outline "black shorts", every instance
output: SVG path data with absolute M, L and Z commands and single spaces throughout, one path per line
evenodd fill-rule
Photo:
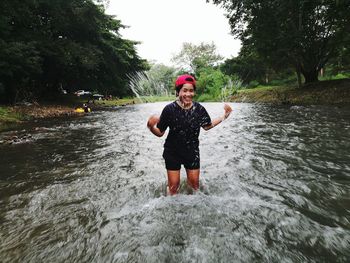
M 191 170 L 200 168 L 200 160 L 199 149 L 189 150 L 178 151 L 167 148 L 164 148 L 163 157 L 165 161 L 165 165 L 167 170 L 180 170 L 182 164 L 187 169 L 191 169 Z

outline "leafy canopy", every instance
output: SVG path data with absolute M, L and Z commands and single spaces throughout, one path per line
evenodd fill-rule
M 269 63 L 271 67 L 275 66 L 286 65 L 294 68 L 297 73 L 303 74 L 306 82 L 311 82 L 317 80 L 318 73 L 335 54 L 346 45 L 344 37 L 350 33 L 350 1 L 346 0 L 211 0 L 215 4 L 220 5 L 227 11 L 227 15 L 233 34 L 241 39 L 244 45 L 251 45 Z
M 54 96 L 62 88 L 73 91 L 79 89 L 87 89 L 120 96 L 130 94 L 127 75 L 133 72 L 148 69 L 147 63 L 139 57 L 136 51 L 137 42 L 124 39 L 119 35 L 119 30 L 123 28 L 121 21 L 112 16 L 104 14 L 104 7 L 91 0 L 54 0 L 50 1 L 44 0 L 6 0 L 0 2 L 0 73 L 1 99 L 11 101 L 26 97 L 37 98 L 45 96 Z
M 216 46 L 213 42 L 211 43 L 203 43 L 203 42 L 197 45 L 190 43 L 183 43 L 181 51 L 172 58 L 172 61 L 177 64 L 179 67 L 184 69 L 191 73 L 196 74 L 202 68 L 208 67 L 212 67 L 216 65 L 221 61 L 222 61 L 223 57 L 218 54 L 217 55 Z

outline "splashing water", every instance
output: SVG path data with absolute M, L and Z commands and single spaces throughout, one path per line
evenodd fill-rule
M 240 103 L 234 104 L 235 112 L 228 120 L 214 129 L 200 134 L 201 165 L 200 190 L 192 195 L 187 194 L 185 172 L 182 168 L 180 191 L 177 196 L 166 196 L 166 172 L 162 155 L 165 137 L 159 138 L 150 133 L 145 126 L 145 121 L 151 113 L 162 111 L 166 102 L 133 105 L 118 108 L 113 111 L 101 111 L 79 118 L 41 120 L 28 127 L 24 126 L 28 134 L 28 140 L 15 144 L 0 144 L 0 262 L 225 262 L 349 262 L 350 254 L 350 152 L 350 107 L 298 106 L 275 106 Z M 222 112 L 221 103 L 202 103 L 213 118 Z
M 129 86 L 132 91 L 141 102 L 143 102 L 141 97 L 148 96 L 148 97 L 159 96 L 169 96 L 168 91 L 165 84 L 151 75 L 147 72 L 136 72 L 135 74 L 129 75 L 128 74 L 129 81 L 130 79 Z
M 221 89 L 221 100 L 222 102 L 226 102 L 230 99 L 229 98 L 233 96 L 238 89 L 242 88 L 242 81 L 239 79 L 233 79 L 235 80 L 229 79 L 227 84 Z

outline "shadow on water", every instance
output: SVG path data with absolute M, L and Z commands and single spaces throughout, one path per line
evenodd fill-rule
M 27 140 L 10 145 L 0 144 L 0 257 L 3 262 L 33 261 L 76 262 L 318 262 L 348 262 L 350 255 L 350 109 L 321 107 L 280 107 L 246 104 L 233 104 L 233 115 L 221 125 L 200 135 L 202 168 L 200 192 L 188 194 L 185 173 L 180 174 L 182 179 L 180 194 L 172 197 L 166 196 L 166 178 L 162 155 L 164 139 L 153 136 L 146 128 L 147 116 L 160 113 L 165 103 L 130 105 L 106 112 L 97 112 L 82 118 L 52 120 L 39 122 L 33 127 L 26 127 Z M 212 117 L 222 114 L 222 103 L 206 103 L 205 106 Z

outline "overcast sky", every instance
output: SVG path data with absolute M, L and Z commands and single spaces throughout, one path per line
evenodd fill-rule
M 120 31 L 123 37 L 129 39 L 142 42 L 137 48 L 139 54 L 143 59 L 151 60 L 171 66 L 170 58 L 175 54 L 180 52 L 183 42 L 189 42 L 197 45 L 202 42 L 209 43 L 214 42 L 217 48 L 218 53 L 226 58 L 229 58 L 238 54 L 240 47 L 240 41 L 235 39 L 230 33 L 230 29 L 227 18 L 224 15 L 224 10 L 204 0 L 110 0 L 106 13 L 115 15 L 125 25 L 130 27 Z

